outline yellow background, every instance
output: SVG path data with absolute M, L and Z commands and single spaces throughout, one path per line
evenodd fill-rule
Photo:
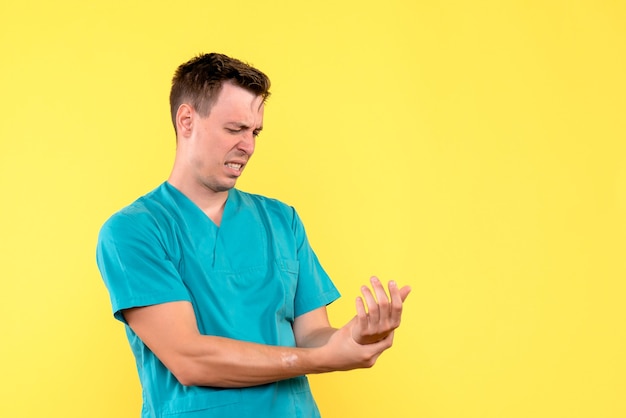
M 176 66 L 199 52 L 220 51 L 248 61 L 270 74 L 274 85 L 256 155 L 239 184 L 242 189 L 279 198 L 298 208 L 317 253 L 345 296 L 329 310 L 334 323 L 340 325 L 352 316 L 354 298 L 371 273 L 414 287 L 395 344 L 372 369 L 310 377 L 324 418 L 392 416 L 430 418 L 626 417 L 626 81 L 626 8 L 621 1 L 367 1 L 359 0 L 207 2 L 89 1 L 21 1 L 3 2 L 0 8 L 0 188 L 3 195 L 0 220 L 1 417 L 139 417 L 140 393 L 133 362 L 121 325 L 112 319 L 108 298 L 95 266 L 94 247 L 99 226 L 113 212 L 159 184 L 168 176 L 175 148 L 167 100 L 170 80 Z

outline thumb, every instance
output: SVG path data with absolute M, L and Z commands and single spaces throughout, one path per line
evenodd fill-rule
M 400 294 L 402 302 L 404 302 L 408 296 L 411 291 L 412 290 L 410 286 L 405 286 L 400 289 Z

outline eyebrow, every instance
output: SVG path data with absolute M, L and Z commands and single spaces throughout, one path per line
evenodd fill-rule
M 227 122 L 226 125 L 228 126 L 232 126 L 236 127 L 240 129 L 253 129 L 248 124 L 241 122 Z M 263 126 L 258 127 L 260 128 L 255 128 L 252 130 L 259 132 L 263 129 Z

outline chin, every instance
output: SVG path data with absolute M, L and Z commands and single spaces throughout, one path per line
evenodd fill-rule
M 222 183 L 217 185 L 214 190 L 217 192 L 224 192 L 228 191 L 232 189 L 236 186 L 236 181 L 234 181 L 230 183 Z
M 238 177 L 230 176 L 206 176 L 199 179 L 204 187 L 205 188 L 214 192 L 214 193 L 227 192 L 235 187 L 238 179 Z

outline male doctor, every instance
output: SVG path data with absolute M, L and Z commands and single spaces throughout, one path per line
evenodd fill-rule
M 240 61 L 221 54 L 211 53 L 196 57 L 178 67 L 172 82 L 170 102 L 177 143 L 175 159 L 170 177 L 163 184 L 112 216 L 100 230 L 97 248 L 97 263 L 109 292 L 115 318 L 123 322 L 136 362 L 143 393 L 142 418 L 258 417 L 263 418 L 320 417 L 305 375 L 370 367 L 392 343 L 395 329 L 400 325 L 403 303 L 411 289 L 389 281 L 387 290 L 377 278 L 371 277 L 371 288 L 363 285 L 353 320 L 338 329 L 330 325 L 325 307 L 340 296 L 309 244 L 301 220 L 293 208 L 277 200 L 243 192 L 234 188 L 255 150 L 255 140 L 263 128 L 264 103 L 269 95 L 270 80 L 260 71 Z

